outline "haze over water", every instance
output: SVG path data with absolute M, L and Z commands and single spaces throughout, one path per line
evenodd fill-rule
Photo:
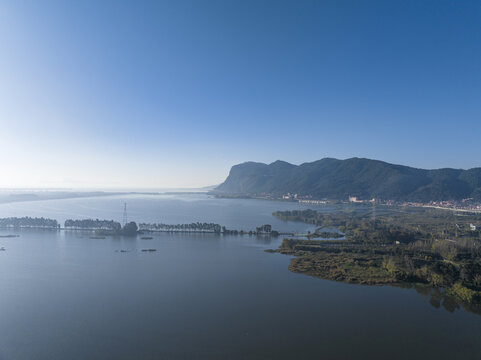
M 0 253 L 0 359 L 294 359 L 351 359 L 356 358 L 389 359 L 477 359 L 481 350 L 481 318 L 462 309 L 452 312 L 431 306 L 428 300 L 411 289 L 350 285 L 323 280 L 289 272 L 289 256 L 266 253 L 265 249 L 278 247 L 282 239 L 208 234 L 155 234 L 152 240 L 108 236 L 104 239 L 91 239 L 89 233 L 63 231 L 1 230 L 0 235 L 18 233 L 19 238 L 0 238 L 0 245 L 7 249 Z M 0 204 L 0 216 L 42 216 L 54 218 L 62 222 L 67 218 L 99 218 L 121 220 L 124 201 L 128 204 L 129 220 L 170 223 L 201 221 L 215 222 L 230 228 L 249 230 L 266 223 L 281 231 L 305 231 L 309 225 L 281 221 L 270 215 L 275 210 L 305 208 L 295 203 L 255 200 L 214 199 L 202 194 L 160 196 L 134 195 Z M 144 248 L 157 248 L 155 253 L 141 253 Z M 132 250 L 126 253 L 118 253 L 119 249 Z

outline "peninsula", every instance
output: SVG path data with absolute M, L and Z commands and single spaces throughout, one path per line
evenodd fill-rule
M 366 207 L 357 211 L 343 211 L 331 213 L 321 213 L 313 210 L 276 212 L 272 215 L 285 220 L 300 221 L 322 227 L 335 227 L 346 236 L 343 240 L 321 240 L 285 238 L 279 249 L 270 251 L 295 256 L 288 267 L 291 271 L 325 279 L 355 284 L 409 286 L 426 287 L 436 290 L 436 295 L 455 300 L 460 305 L 473 312 L 481 313 L 481 232 L 476 224 L 481 224 L 481 215 L 469 214 L 454 214 L 443 210 L 429 209 L 385 208 L 374 212 L 372 207 Z

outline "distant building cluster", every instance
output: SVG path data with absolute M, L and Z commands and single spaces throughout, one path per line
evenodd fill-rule
M 463 199 L 459 201 L 451 200 L 439 201 L 423 202 L 409 201 L 387 200 L 373 198 L 371 199 L 361 199 L 356 196 L 348 196 L 347 202 L 352 203 L 378 204 L 381 205 L 396 206 L 429 207 L 460 211 L 481 213 L 481 203 L 477 202 L 472 198 Z M 330 202 L 339 202 L 339 200 L 325 199 L 327 198 L 317 199 L 310 195 L 300 195 L 296 193 L 288 193 L 276 198 L 273 194 L 268 196 L 264 195 L 258 197 L 269 199 L 278 199 L 294 201 L 304 204 L 310 204 L 319 205 L 326 204 Z M 345 200 L 340 202 L 346 202 Z
M 460 201 L 451 200 L 443 201 L 433 201 L 425 203 L 423 202 L 404 202 L 389 200 L 378 201 L 379 204 L 386 205 L 397 205 L 401 206 L 422 207 L 427 207 L 452 210 L 467 212 L 474 212 L 476 213 L 481 212 L 481 204 L 473 202 L 472 198 L 468 199 L 464 199 Z
M 359 199 L 355 196 L 349 196 L 348 200 L 352 203 L 374 203 L 375 201 L 375 199 L 373 198 L 370 200 L 363 200 Z
M 481 212 L 481 204 L 472 202 L 472 199 L 465 199 L 460 202 L 458 201 L 433 201 L 426 204 L 422 204 L 421 206 L 430 207 L 450 209 L 455 210 L 464 211 Z
M 284 195 L 283 194 L 282 199 L 287 200 L 296 200 L 298 198 L 298 194 L 293 194 L 289 193 Z

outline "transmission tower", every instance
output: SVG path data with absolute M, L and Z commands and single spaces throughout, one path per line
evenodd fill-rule
M 124 202 L 123 218 L 123 226 L 125 226 L 126 225 L 128 220 L 127 219 L 127 204 L 125 203 Z

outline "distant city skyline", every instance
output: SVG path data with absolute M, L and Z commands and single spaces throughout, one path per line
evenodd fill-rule
M 220 184 L 234 164 L 249 161 L 270 163 L 279 159 L 297 164 L 329 157 L 341 159 L 361 157 L 421 168 L 464 168 L 481 167 L 481 7 L 480 1 L 286 1 L 81 1 L 6 1 L 0 2 L 0 163 L 2 167 L 0 188 L 192 188 Z

